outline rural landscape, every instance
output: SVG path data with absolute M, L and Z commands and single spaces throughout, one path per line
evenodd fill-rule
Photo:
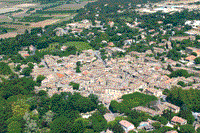
M 0 133 L 200 133 L 200 0 L 78 0 L 5 0 L 0 2 Z
M 44 27 L 49 25 L 63 23 L 74 17 L 79 9 L 84 7 L 88 2 L 87 0 L 85 0 L 80 2 L 68 1 L 66 2 L 54 1 L 51 3 L 43 1 L 32 2 L 22 1 L 7 1 L 1 2 L 0 17 L 0 38 L 5 38 L 14 37 L 19 34 L 23 34 L 27 28 L 28 32 L 29 31 L 33 28 L 37 27 L 41 27 L 44 28 Z

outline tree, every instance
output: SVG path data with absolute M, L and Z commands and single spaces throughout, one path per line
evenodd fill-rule
M 119 103 L 116 101 L 112 100 L 109 107 L 110 111 L 114 112 L 112 113 L 117 113 L 119 110 Z
M 168 70 L 171 72 L 174 70 L 172 68 L 171 65 L 168 64 L 167 69 Z
M 156 122 L 151 125 L 156 129 L 159 129 L 161 127 L 161 123 L 160 122 Z
M 46 91 L 44 90 L 40 90 L 37 95 L 40 96 L 47 96 L 48 95 Z
M 99 114 L 98 110 L 97 112 L 93 113 L 91 117 L 92 126 L 91 124 L 92 129 L 96 132 L 100 132 L 106 130 L 107 128 L 107 122 L 103 116 Z
M 70 82 L 69 85 L 73 87 L 74 90 L 79 90 L 79 84 L 72 82 Z
M 97 109 L 100 113 L 102 115 L 106 114 L 108 111 L 109 110 L 105 107 L 103 106 L 105 105 L 101 104 L 97 106 Z
M 196 52 L 192 52 L 191 55 L 197 56 L 197 53 Z
M 195 63 L 196 64 L 200 64 L 200 57 L 198 57 L 194 59 Z
M 32 69 L 28 67 L 27 67 L 23 69 L 21 75 L 30 76 L 30 74 L 32 71 Z
M 22 128 L 21 130 L 21 124 L 20 123 L 16 121 L 12 121 L 8 126 L 8 132 L 11 133 L 21 133 Z
M 19 63 L 14 69 L 16 72 L 19 72 L 21 69 L 20 65 L 21 66 Z
M 195 133 L 195 130 L 193 126 L 188 124 L 186 125 L 181 125 L 180 128 L 180 132 L 183 133 Z
M 82 118 L 77 118 L 79 119 L 76 119 L 73 125 L 72 129 L 72 133 L 83 133 L 85 130 L 86 129 L 85 126 L 84 122 Z
M 96 105 L 99 103 L 98 96 L 94 94 L 91 94 L 87 97 L 90 98 L 91 101 Z
M 199 133 L 200 133 L 200 127 L 198 128 L 197 128 L 196 132 Z
M 188 86 L 184 83 L 186 82 L 180 81 L 176 84 L 181 86 L 184 87 Z
M 29 68 L 33 69 L 34 67 L 35 66 L 31 63 L 28 63 Z
M 41 83 L 46 77 L 42 75 L 38 75 L 38 77 L 36 79 L 36 83 L 41 84 Z
M 1 127 L 0 125 L 0 132 L 6 132 L 7 128 L 7 122 L 6 124 L 7 119 L 9 119 L 12 115 L 12 113 L 11 104 L 7 104 L 9 103 L 5 100 L 6 99 L 0 98 L 0 121 L 1 119 L 0 123 Z
M 50 125 L 51 132 L 49 133 L 57 133 L 55 132 L 60 133 L 71 133 L 71 132 L 73 125 L 73 121 L 72 119 L 65 116 L 61 116 L 63 117 L 59 117 L 54 120 Z
M 186 109 L 182 108 L 179 113 L 179 116 L 185 119 L 186 119 L 188 124 L 193 124 L 193 123 L 195 120 L 194 116 L 192 114 L 191 110 L 187 109 L 189 108 Z

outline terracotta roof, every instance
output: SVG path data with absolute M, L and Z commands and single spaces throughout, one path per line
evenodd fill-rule
M 133 124 L 125 120 L 121 120 L 119 123 L 123 126 L 127 128 L 131 126 L 135 126 Z
M 197 57 L 193 55 L 187 57 L 184 59 L 189 60 L 193 60 Z
M 176 116 L 174 116 L 171 121 L 175 122 L 182 123 L 186 121 L 188 121 L 180 117 Z
M 63 74 L 57 73 L 56 74 L 59 78 L 63 78 L 65 76 Z
M 31 56 L 29 54 L 25 54 L 23 55 L 24 57 Z

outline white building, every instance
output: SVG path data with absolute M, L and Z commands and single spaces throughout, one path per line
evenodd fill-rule
M 121 120 L 119 123 L 125 131 L 127 133 L 130 131 L 135 129 L 135 126 L 131 123 L 125 120 Z

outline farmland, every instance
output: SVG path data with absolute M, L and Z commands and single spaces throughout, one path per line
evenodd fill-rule
M 0 13 L 2 13 L 0 16 L 0 31 L 2 31 L 5 27 L 7 31 L 7 32 L 11 32 L 9 34 L 5 34 L 0 36 L 0 38 L 3 38 L 16 36 L 16 33 L 21 34 L 25 33 L 26 28 L 29 32 L 32 28 L 39 27 L 43 27 L 43 28 L 48 25 L 63 23 L 64 23 L 70 19 L 72 19 L 77 14 L 77 10 L 83 7 L 88 3 L 87 0 L 82 0 L 79 4 L 75 3 L 71 4 L 65 4 L 68 2 L 59 2 L 42 4 L 38 3 L 25 3 L 21 1 L 14 1 L 4 2 L 0 5 Z M 1 35 L 4 32 L 0 32 Z
M 61 19 L 50 19 L 42 21 L 36 23 L 32 23 L 31 22 L 30 27 L 43 27 L 44 29 L 45 26 L 53 24 L 59 21 Z

